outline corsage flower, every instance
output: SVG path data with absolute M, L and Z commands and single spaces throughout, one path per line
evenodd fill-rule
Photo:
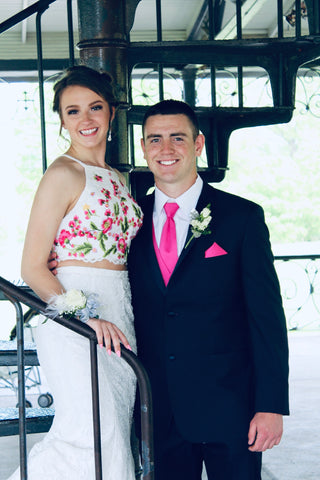
M 188 246 L 193 238 L 198 238 L 202 235 L 207 235 L 211 233 L 211 230 L 209 229 L 209 225 L 212 219 L 211 212 L 211 204 L 208 204 L 200 213 L 194 209 L 190 212 L 190 222 L 192 235 L 186 245 L 185 248 Z
M 99 304 L 97 300 L 97 295 L 93 293 L 89 294 L 85 294 L 83 291 L 75 289 L 71 289 L 62 294 L 52 296 L 49 301 L 45 311 L 51 318 L 55 318 L 60 315 L 78 316 L 81 321 L 85 323 L 91 318 L 98 318 L 97 311 Z

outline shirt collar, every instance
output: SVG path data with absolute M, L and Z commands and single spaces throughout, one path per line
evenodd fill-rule
M 179 215 L 182 215 L 189 219 L 190 214 L 191 210 L 195 208 L 202 190 L 203 184 L 203 180 L 198 174 L 195 182 L 188 190 L 178 197 L 174 199 L 169 197 L 156 187 L 155 188 L 155 192 L 154 215 L 159 216 L 166 202 L 176 202 L 179 206 Z

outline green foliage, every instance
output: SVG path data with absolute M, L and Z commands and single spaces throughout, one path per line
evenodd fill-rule
M 226 175 L 226 179 L 217 187 L 240 195 L 255 201 L 263 206 L 273 242 L 282 243 L 317 241 L 320 237 L 320 223 L 319 219 L 320 203 L 319 189 L 320 181 L 320 170 L 319 157 L 320 151 L 319 120 L 311 115 L 295 114 L 293 118 L 289 124 L 258 127 L 240 130 L 233 133 L 230 141 L 229 166 L 230 170 Z

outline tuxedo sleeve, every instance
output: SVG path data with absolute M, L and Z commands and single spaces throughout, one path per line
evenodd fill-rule
M 270 412 L 284 414 L 289 414 L 288 389 L 288 345 L 286 323 L 277 275 L 274 266 L 274 260 L 270 245 L 268 228 L 265 223 L 263 209 L 257 205 L 253 206 L 251 215 L 248 216 L 241 251 L 243 283 L 250 337 L 254 375 L 254 383 L 255 387 L 254 398 L 256 412 Z

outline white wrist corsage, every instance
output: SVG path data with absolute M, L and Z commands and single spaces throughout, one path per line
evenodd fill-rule
M 97 300 L 98 296 L 95 293 L 85 294 L 82 290 L 71 289 L 62 294 L 52 296 L 49 301 L 45 311 L 52 319 L 60 315 L 77 316 L 82 322 L 86 323 L 91 318 L 99 318 L 97 311 L 99 304 Z
M 209 225 L 212 219 L 211 212 L 211 204 L 208 204 L 200 213 L 194 209 L 190 212 L 190 222 L 192 235 L 189 240 L 185 246 L 186 249 L 193 238 L 198 238 L 202 235 L 207 235 L 211 233 L 211 230 L 209 229 Z

